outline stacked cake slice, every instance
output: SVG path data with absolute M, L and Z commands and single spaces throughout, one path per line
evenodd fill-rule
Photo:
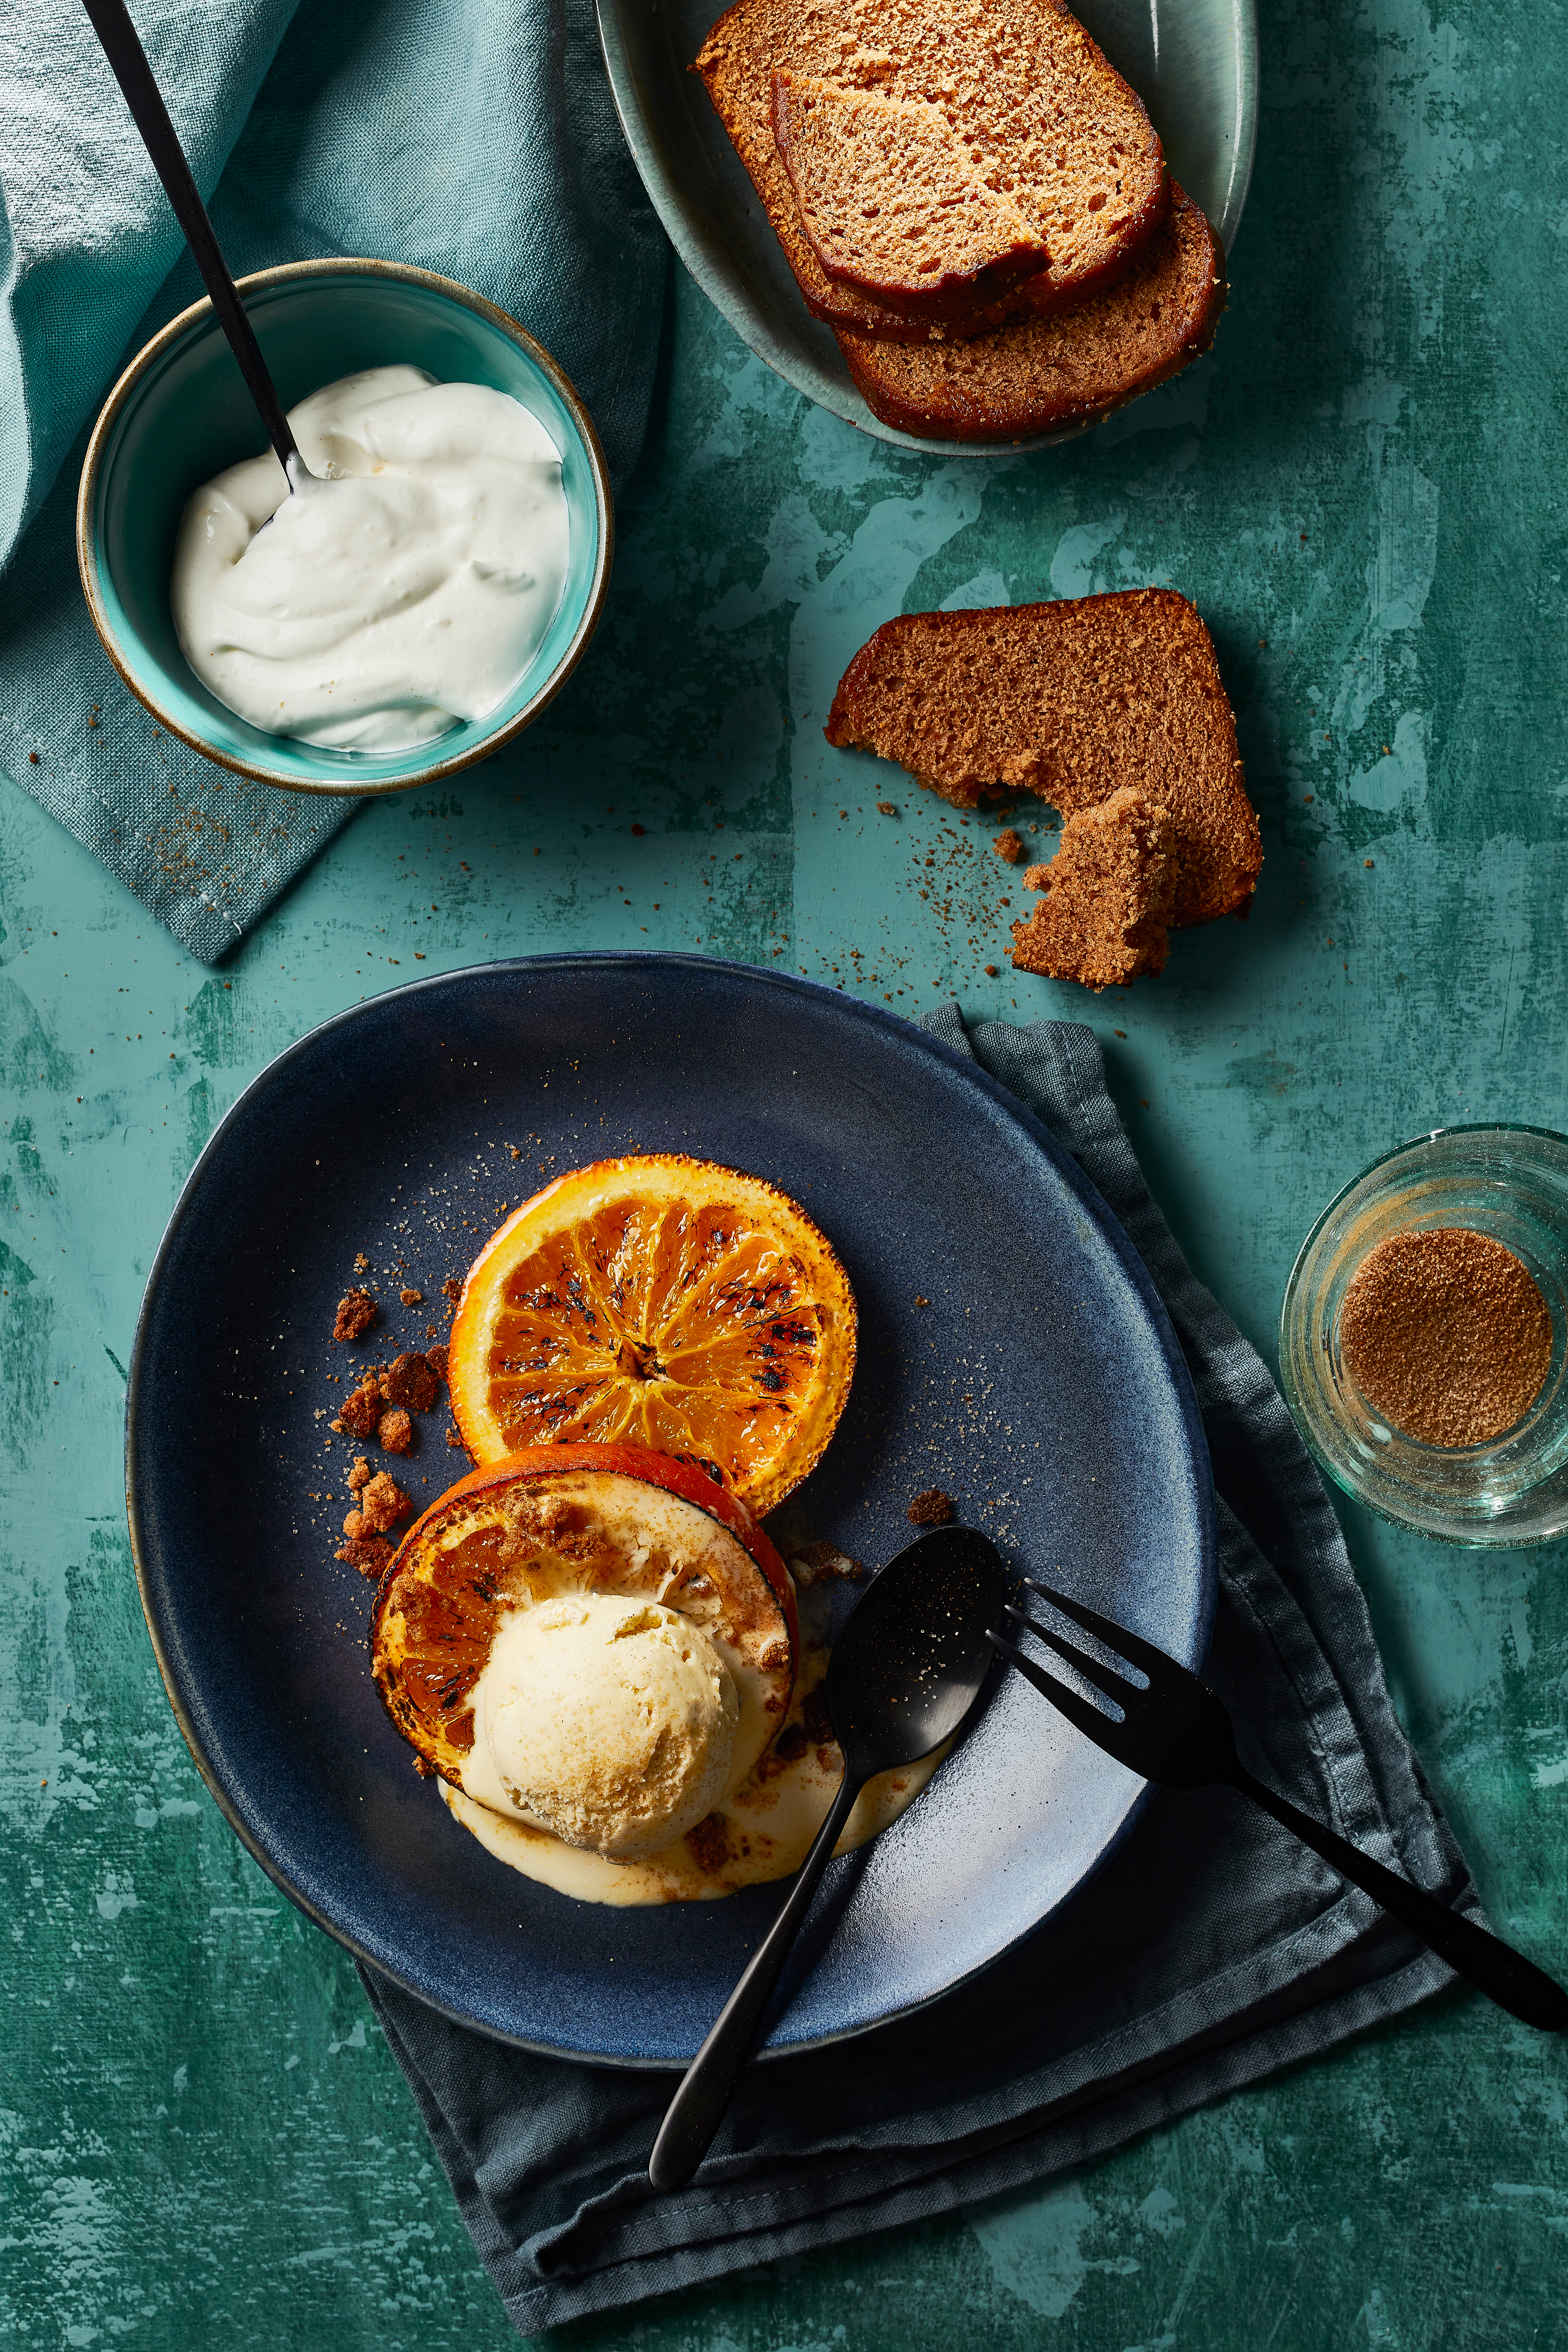
M 1058 0 L 739 0 L 710 31 L 695 65 L 769 215 L 809 310 L 833 328 L 856 383 L 877 416 L 914 434 L 1005 441 L 1102 415 L 1176 371 L 1208 345 L 1225 298 L 1223 253 L 1205 216 L 1172 181 L 1143 104 Z

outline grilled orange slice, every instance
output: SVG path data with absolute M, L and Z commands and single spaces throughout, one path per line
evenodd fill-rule
M 787 1714 L 799 1636 L 794 1588 L 777 1551 L 748 1510 L 694 1465 L 635 1446 L 569 1445 L 527 1451 L 466 1476 L 443 1495 L 404 1538 L 379 1586 L 369 1634 L 374 1678 L 395 1724 L 429 1769 L 487 1802 L 496 1800 L 475 1776 L 475 1690 L 504 1618 L 565 1594 L 598 1593 L 647 1600 L 689 1615 L 712 1641 L 731 1674 L 741 1704 L 731 1777 L 737 1785 L 750 1771 Z
M 830 1244 L 795 1202 L 763 1180 L 678 1154 L 610 1160 L 563 1176 L 518 1210 L 489 1241 L 470 1270 L 449 1339 L 448 1367 L 453 1412 L 469 1453 L 480 1465 L 540 1444 L 634 1443 L 714 1465 L 731 1491 L 758 1514 L 769 1510 L 805 1477 L 827 1444 L 848 1394 L 856 1354 L 856 1311 L 850 1286 Z

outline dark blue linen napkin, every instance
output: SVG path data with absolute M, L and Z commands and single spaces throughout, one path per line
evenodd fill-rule
M 445 2019 L 368 1969 L 360 1971 L 456 2191 L 465 2222 L 519 2332 L 529 2336 L 576 2316 L 950 2210 L 1053 2175 L 1411 2006 L 1451 1979 L 1446 1966 L 1257 1809 L 1226 1791 L 1153 1792 L 1131 1835 L 1058 1916 L 976 1980 L 915 2015 L 823 2051 L 754 2066 L 695 2183 L 671 2198 L 652 2195 L 644 2168 L 675 2075 L 613 2070 L 521 2053 Z M 1233 1711 L 1244 1760 L 1369 1853 L 1476 1918 L 1481 1914 L 1464 1861 L 1394 1717 L 1364 1604 L 1327 1496 L 1260 1359 L 1188 1269 L 1144 1182 L 1110 1101 L 1094 1034 L 1077 1024 L 966 1025 L 951 1003 L 924 1025 L 1009 1087 L 1075 1156 L 1136 1244 L 1170 1312 L 1203 1409 L 1218 1492 L 1219 1596 L 1207 1677 Z
M 658 342 L 668 249 L 616 125 L 589 0 L 134 0 L 138 26 L 231 264 L 241 274 L 282 261 L 342 254 L 408 261 L 460 280 L 521 320 L 564 367 L 594 416 L 617 489 L 641 450 Z M 203 289 L 86 17 L 72 0 L 12 0 L 0 13 L 0 765 L 72 832 L 204 961 L 231 950 L 359 804 L 248 783 L 163 735 L 112 670 L 88 620 L 74 559 L 75 490 L 90 421 L 124 360 Z

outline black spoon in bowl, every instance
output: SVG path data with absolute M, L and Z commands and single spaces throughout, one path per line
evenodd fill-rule
M 876 1576 L 833 1647 L 824 1690 L 828 1714 L 846 1760 L 842 1784 L 774 1923 L 741 1978 L 678 2090 L 660 2127 L 647 2169 L 655 2190 L 673 2191 L 690 2180 L 716 2135 L 814 1893 L 862 1788 L 875 1775 L 916 1762 L 957 1733 L 978 1696 L 991 1659 L 988 1633 L 1005 1601 L 1008 1579 L 999 1556 L 987 1538 L 966 1528 L 935 1529 L 904 1549 Z
M 124 0 L 83 0 L 84 5 L 181 226 L 212 303 L 292 491 L 302 479 L 313 479 L 300 453 L 236 285 L 226 262 Z

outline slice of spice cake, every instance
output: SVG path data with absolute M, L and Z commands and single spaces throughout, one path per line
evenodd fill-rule
M 868 749 L 898 762 L 959 808 L 975 807 L 984 795 L 1032 792 L 1070 818 L 1130 785 L 1169 811 L 1174 830 L 1175 890 L 1170 922 L 1180 927 L 1247 910 L 1263 859 L 1258 821 L 1246 791 L 1234 720 L 1207 629 L 1190 602 L 1173 590 L 1149 589 L 1056 603 L 900 616 L 882 625 L 847 666 L 824 731 L 834 745 Z
M 835 322 L 834 330 L 852 378 L 875 416 L 915 435 L 984 442 L 1019 440 L 1043 431 L 1094 423 L 1177 373 L 1209 348 L 1226 300 L 1225 261 L 1217 236 L 1197 205 L 1173 182 L 1170 211 L 1119 279 L 1061 309 L 1019 318 L 970 339 L 894 343 Z
M 1162 149 L 1142 101 L 1059 0 L 739 0 L 712 28 L 695 62 L 716 110 L 757 191 L 810 310 L 829 323 L 904 339 L 979 331 L 1013 308 L 1067 300 L 1119 273 L 1163 215 L 1169 198 Z M 1013 257 L 1032 272 L 997 308 L 978 299 L 981 271 L 968 260 L 965 229 L 939 258 L 949 290 L 910 298 L 903 268 L 880 268 L 873 238 L 862 238 L 848 263 L 817 221 L 821 250 L 806 231 L 774 120 L 774 76 L 933 110 L 963 143 L 983 184 L 1020 215 L 1030 244 Z M 786 88 L 783 137 L 812 203 L 814 161 L 799 145 Z M 826 172 L 819 194 L 834 205 L 844 184 L 842 163 Z

